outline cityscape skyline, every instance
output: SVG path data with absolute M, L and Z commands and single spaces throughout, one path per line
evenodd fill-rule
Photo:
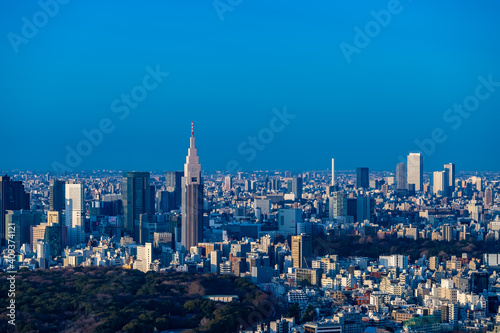
M 500 155 L 497 147 L 500 118 L 500 2 L 495 0 L 472 1 L 392 0 L 321 0 L 310 3 L 283 0 L 139 1 L 0 0 L 0 143 L 0 290 L 0 332 L 71 332 L 340 333 L 437 333 L 482 332 L 500 333 Z
M 448 6 L 427 1 L 401 2 L 398 14 L 347 61 L 341 46 L 355 45 L 356 32 L 375 20 L 371 13 L 386 10 L 388 1 L 333 2 L 323 1 L 312 7 L 285 2 L 243 4 L 225 13 L 223 22 L 212 5 L 194 6 L 178 1 L 163 3 L 156 1 L 139 8 L 126 0 L 122 6 L 68 3 L 60 6 L 56 15 L 15 51 L 8 36 L 22 36 L 24 17 L 29 20 L 41 10 L 38 3 L 5 2 L 6 9 L 0 12 L 0 30 L 6 36 L 0 40 L 0 52 L 4 55 L 0 70 L 5 78 L 0 84 L 3 94 L 0 105 L 4 122 L 23 126 L 6 126 L 0 138 L 11 143 L 5 147 L 2 169 L 51 171 L 53 162 L 65 163 L 68 147 L 73 149 L 95 129 L 104 129 L 102 139 L 96 135 L 91 154 L 83 157 L 74 170 L 112 169 L 116 170 L 173 169 L 183 161 L 184 150 L 181 146 L 184 126 L 194 119 L 199 124 L 197 132 L 206 170 L 222 170 L 234 159 L 244 170 L 275 169 L 322 170 L 330 154 L 336 157 L 339 171 L 367 164 L 373 170 L 391 170 L 409 151 L 426 150 L 426 166 L 433 170 L 446 161 L 453 161 L 464 170 L 497 171 L 500 158 L 491 152 L 488 142 L 494 142 L 499 115 L 500 47 L 494 40 L 500 25 L 494 13 L 498 12 L 498 2 L 486 1 L 481 9 L 469 2 L 456 3 L 452 16 Z M 278 123 L 272 138 L 266 136 L 264 149 L 256 154 L 238 152 L 238 146 L 258 134 L 270 126 L 276 111 L 282 114 L 284 108 L 294 117 Z M 462 152 L 474 142 L 474 159 Z M 122 96 L 135 96 L 128 107 Z M 91 17 L 101 25 L 97 26 L 81 17 Z

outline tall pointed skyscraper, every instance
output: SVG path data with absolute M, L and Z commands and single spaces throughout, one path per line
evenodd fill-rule
M 203 185 L 201 177 L 201 167 L 195 144 L 194 131 L 192 122 L 191 129 L 190 146 L 184 167 L 184 176 L 182 179 L 182 203 L 181 208 L 182 220 L 181 241 L 184 250 L 189 251 L 192 246 L 197 246 L 198 243 L 203 241 Z

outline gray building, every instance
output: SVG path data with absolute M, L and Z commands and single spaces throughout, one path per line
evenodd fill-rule
M 169 171 L 165 173 L 165 190 L 171 194 L 167 197 L 170 199 L 168 203 L 168 210 L 179 210 L 181 206 L 182 200 L 182 178 L 184 175 L 184 171 Z
M 333 220 L 338 218 L 347 216 L 347 197 L 345 193 L 344 192 L 336 191 L 338 192 L 333 192 L 330 198 L 329 199 L 329 216 L 330 220 Z
M 455 190 L 455 164 L 451 163 L 449 163 L 444 165 L 445 170 L 448 170 L 448 176 L 447 183 L 448 189 L 447 196 L 451 198 L 452 194 Z
M 133 234 L 137 241 L 138 226 L 139 227 L 138 223 L 141 214 L 154 214 L 155 200 L 155 187 L 150 185 L 150 172 L 123 172 L 122 188 L 124 219 L 124 228 L 129 234 Z
M 302 209 L 280 209 L 278 215 L 278 231 L 285 236 L 291 235 L 295 235 L 296 231 L 297 223 L 302 223 Z
M 407 188 L 407 167 L 406 163 L 401 162 L 397 164 L 396 171 L 396 185 L 397 190 L 406 190 Z
M 293 193 L 295 196 L 295 200 L 297 200 L 301 199 L 303 190 L 303 185 L 302 178 L 300 177 L 293 177 L 288 183 L 288 192 Z

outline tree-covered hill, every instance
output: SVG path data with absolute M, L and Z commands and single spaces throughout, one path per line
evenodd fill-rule
M 376 237 L 345 236 L 341 237 L 317 236 L 314 241 L 313 251 L 315 256 L 319 256 L 327 254 L 337 254 L 341 257 L 358 256 L 362 256 L 375 259 L 381 255 L 396 254 L 401 254 L 408 255 L 411 260 L 416 260 L 425 254 L 427 258 L 434 256 L 438 256 L 440 260 L 448 260 L 454 255 L 461 257 L 462 253 L 467 253 L 472 257 L 482 259 L 483 253 L 500 253 L 500 242 L 489 241 L 466 240 L 449 242 L 443 241 L 435 241 L 427 239 L 391 238 L 379 239 Z
M 8 322 L 7 312 L 9 284 L 6 279 L 6 274 L 1 274 L 0 297 L 0 332 L 153 332 L 156 327 L 159 331 L 170 329 L 192 329 L 209 332 L 234 332 L 238 326 L 249 322 L 249 317 L 255 314 L 270 316 L 272 311 L 263 311 L 258 309 L 269 308 L 270 297 L 245 279 L 231 276 L 217 276 L 212 274 L 198 275 L 183 273 L 158 273 L 150 272 L 146 274 L 136 270 L 127 270 L 119 268 L 75 267 L 33 271 L 23 270 L 17 273 L 16 284 L 16 323 L 15 330 Z M 228 303 L 217 303 L 202 297 L 215 294 L 238 295 L 240 301 Z

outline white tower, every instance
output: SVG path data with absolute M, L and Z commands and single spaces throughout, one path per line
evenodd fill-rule
M 335 184 L 335 171 L 334 162 L 334 158 L 332 158 L 332 176 L 331 185 L 334 186 Z
M 65 225 L 68 231 L 68 240 L 71 246 L 85 242 L 84 223 L 84 214 L 83 191 L 82 183 L 77 183 L 69 180 L 65 185 Z

